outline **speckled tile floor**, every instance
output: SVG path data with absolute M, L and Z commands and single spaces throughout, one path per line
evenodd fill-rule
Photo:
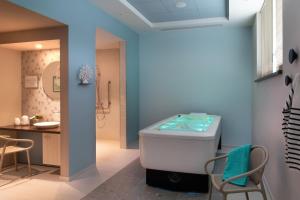
M 82 200 L 204 200 L 208 199 L 208 195 L 203 193 L 188 193 L 174 192 L 157 188 L 151 187 L 146 185 L 145 181 L 145 170 L 141 166 L 138 159 L 137 159 L 104 183 L 98 187 L 84 198 Z M 229 200 L 241 200 L 246 199 L 244 194 L 235 194 L 227 196 Z M 257 200 L 263 199 L 259 193 L 250 193 L 250 199 Z M 216 163 L 215 170 L 217 172 L 221 172 L 224 163 L 220 162 Z M 221 200 L 222 196 L 218 192 L 214 191 L 213 194 L 213 200 Z
M 20 178 L 7 185 L 0 187 L 0 200 L 79 200 L 88 194 L 107 180 L 108 180 L 133 161 L 139 158 L 139 153 L 138 149 L 120 149 L 118 141 L 100 140 L 96 144 L 97 148 L 96 167 L 86 171 L 79 176 L 74 180 L 70 182 L 61 181 L 58 175 L 50 173 L 42 173 L 38 175 L 30 177 Z M 1 183 L 1 177 L 0 178 L 0 185 Z

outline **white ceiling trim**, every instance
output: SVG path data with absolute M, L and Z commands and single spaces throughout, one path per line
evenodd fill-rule
M 198 27 L 215 26 L 224 25 L 229 22 L 228 18 L 224 17 L 218 17 L 214 18 L 209 18 L 201 19 L 189 20 L 175 21 L 167 22 L 153 23 L 153 28 L 160 30 L 170 29 L 174 29 L 193 28 Z
M 251 26 L 253 23 L 253 18 L 256 12 L 260 10 L 264 0 L 229 0 L 228 20 L 226 17 L 222 18 L 212 18 L 189 20 L 175 21 L 154 23 L 150 22 L 147 18 L 126 0 L 89 0 L 90 2 L 99 7 L 106 12 L 115 17 L 129 26 L 138 32 L 143 32 L 164 30 L 171 29 L 173 30 L 178 29 L 190 28 L 225 25 L 226 26 Z
M 153 27 L 153 23 L 151 22 L 133 6 L 126 0 L 118 0 L 132 12 L 151 28 Z
M 176 29 L 191 28 L 198 27 L 202 27 L 218 25 L 223 25 L 229 22 L 228 18 L 224 17 L 208 18 L 203 19 L 185 20 L 178 21 L 162 22 L 153 23 L 151 22 L 141 13 L 133 6 L 126 0 L 119 0 L 119 2 L 123 4 L 125 6 L 135 15 L 141 19 L 144 23 L 148 25 L 149 28 L 159 30 Z

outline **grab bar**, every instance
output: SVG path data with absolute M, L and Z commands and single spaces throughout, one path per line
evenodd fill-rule
M 111 103 L 111 81 L 108 81 L 108 107 L 110 107 Z

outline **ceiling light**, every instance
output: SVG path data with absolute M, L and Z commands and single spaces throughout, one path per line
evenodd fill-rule
M 35 43 L 35 48 L 38 49 L 42 49 L 43 47 L 43 45 L 39 43 L 37 43 L 36 45 Z
M 184 0 L 177 0 L 176 3 L 176 7 L 178 8 L 182 8 L 186 7 L 187 4 L 186 3 Z

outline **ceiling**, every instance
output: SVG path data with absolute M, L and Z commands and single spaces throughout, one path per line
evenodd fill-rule
M 101 29 L 97 29 L 96 34 L 96 49 L 116 49 L 120 47 L 120 43 L 121 39 L 117 37 L 112 34 Z
M 206 3 L 202 0 L 181 0 L 186 3 L 186 7 L 180 8 L 176 7 L 176 0 L 126 0 L 142 14 L 152 23 L 161 22 L 174 21 L 185 20 L 198 19 L 220 17 L 227 17 L 228 4 L 228 0 L 214 0 Z
M 63 24 L 43 16 L 28 10 L 24 8 L 20 7 L 8 2 L 7 0 L 0 0 L 0 32 L 6 32 L 17 31 L 34 29 L 41 28 L 60 26 L 64 25 Z
M 24 51 L 39 50 L 52 49 L 56 49 L 60 48 L 60 41 L 58 40 L 48 40 L 44 41 L 40 41 L 28 42 L 16 43 L 4 44 L 0 44 L 0 48 L 13 49 L 11 50 Z
M 138 32 L 179 29 L 212 26 L 226 26 L 230 25 L 243 26 L 248 26 L 253 24 L 253 20 L 255 13 L 261 9 L 264 0 L 184 0 L 187 6 L 183 8 L 176 8 L 176 0 L 95 0 L 88 0 L 93 4 L 126 24 Z
M 43 41 L 25 42 L 18 43 L 0 44 L 0 48 L 4 48 L 13 50 L 22 51 L 42 50 L 49 49 L 56 49 L 60 48 L 60 41 L 58 40 L 47 40 Z M 101 29 L 97 29 L 96 34 L 96 49 L 116 49 L 120 47 L 120 43 L 121 39 L 117 37 L 112 34 Z M 37 48 L 36 45 L 38 44 L 42 46 L 42 48 Z

